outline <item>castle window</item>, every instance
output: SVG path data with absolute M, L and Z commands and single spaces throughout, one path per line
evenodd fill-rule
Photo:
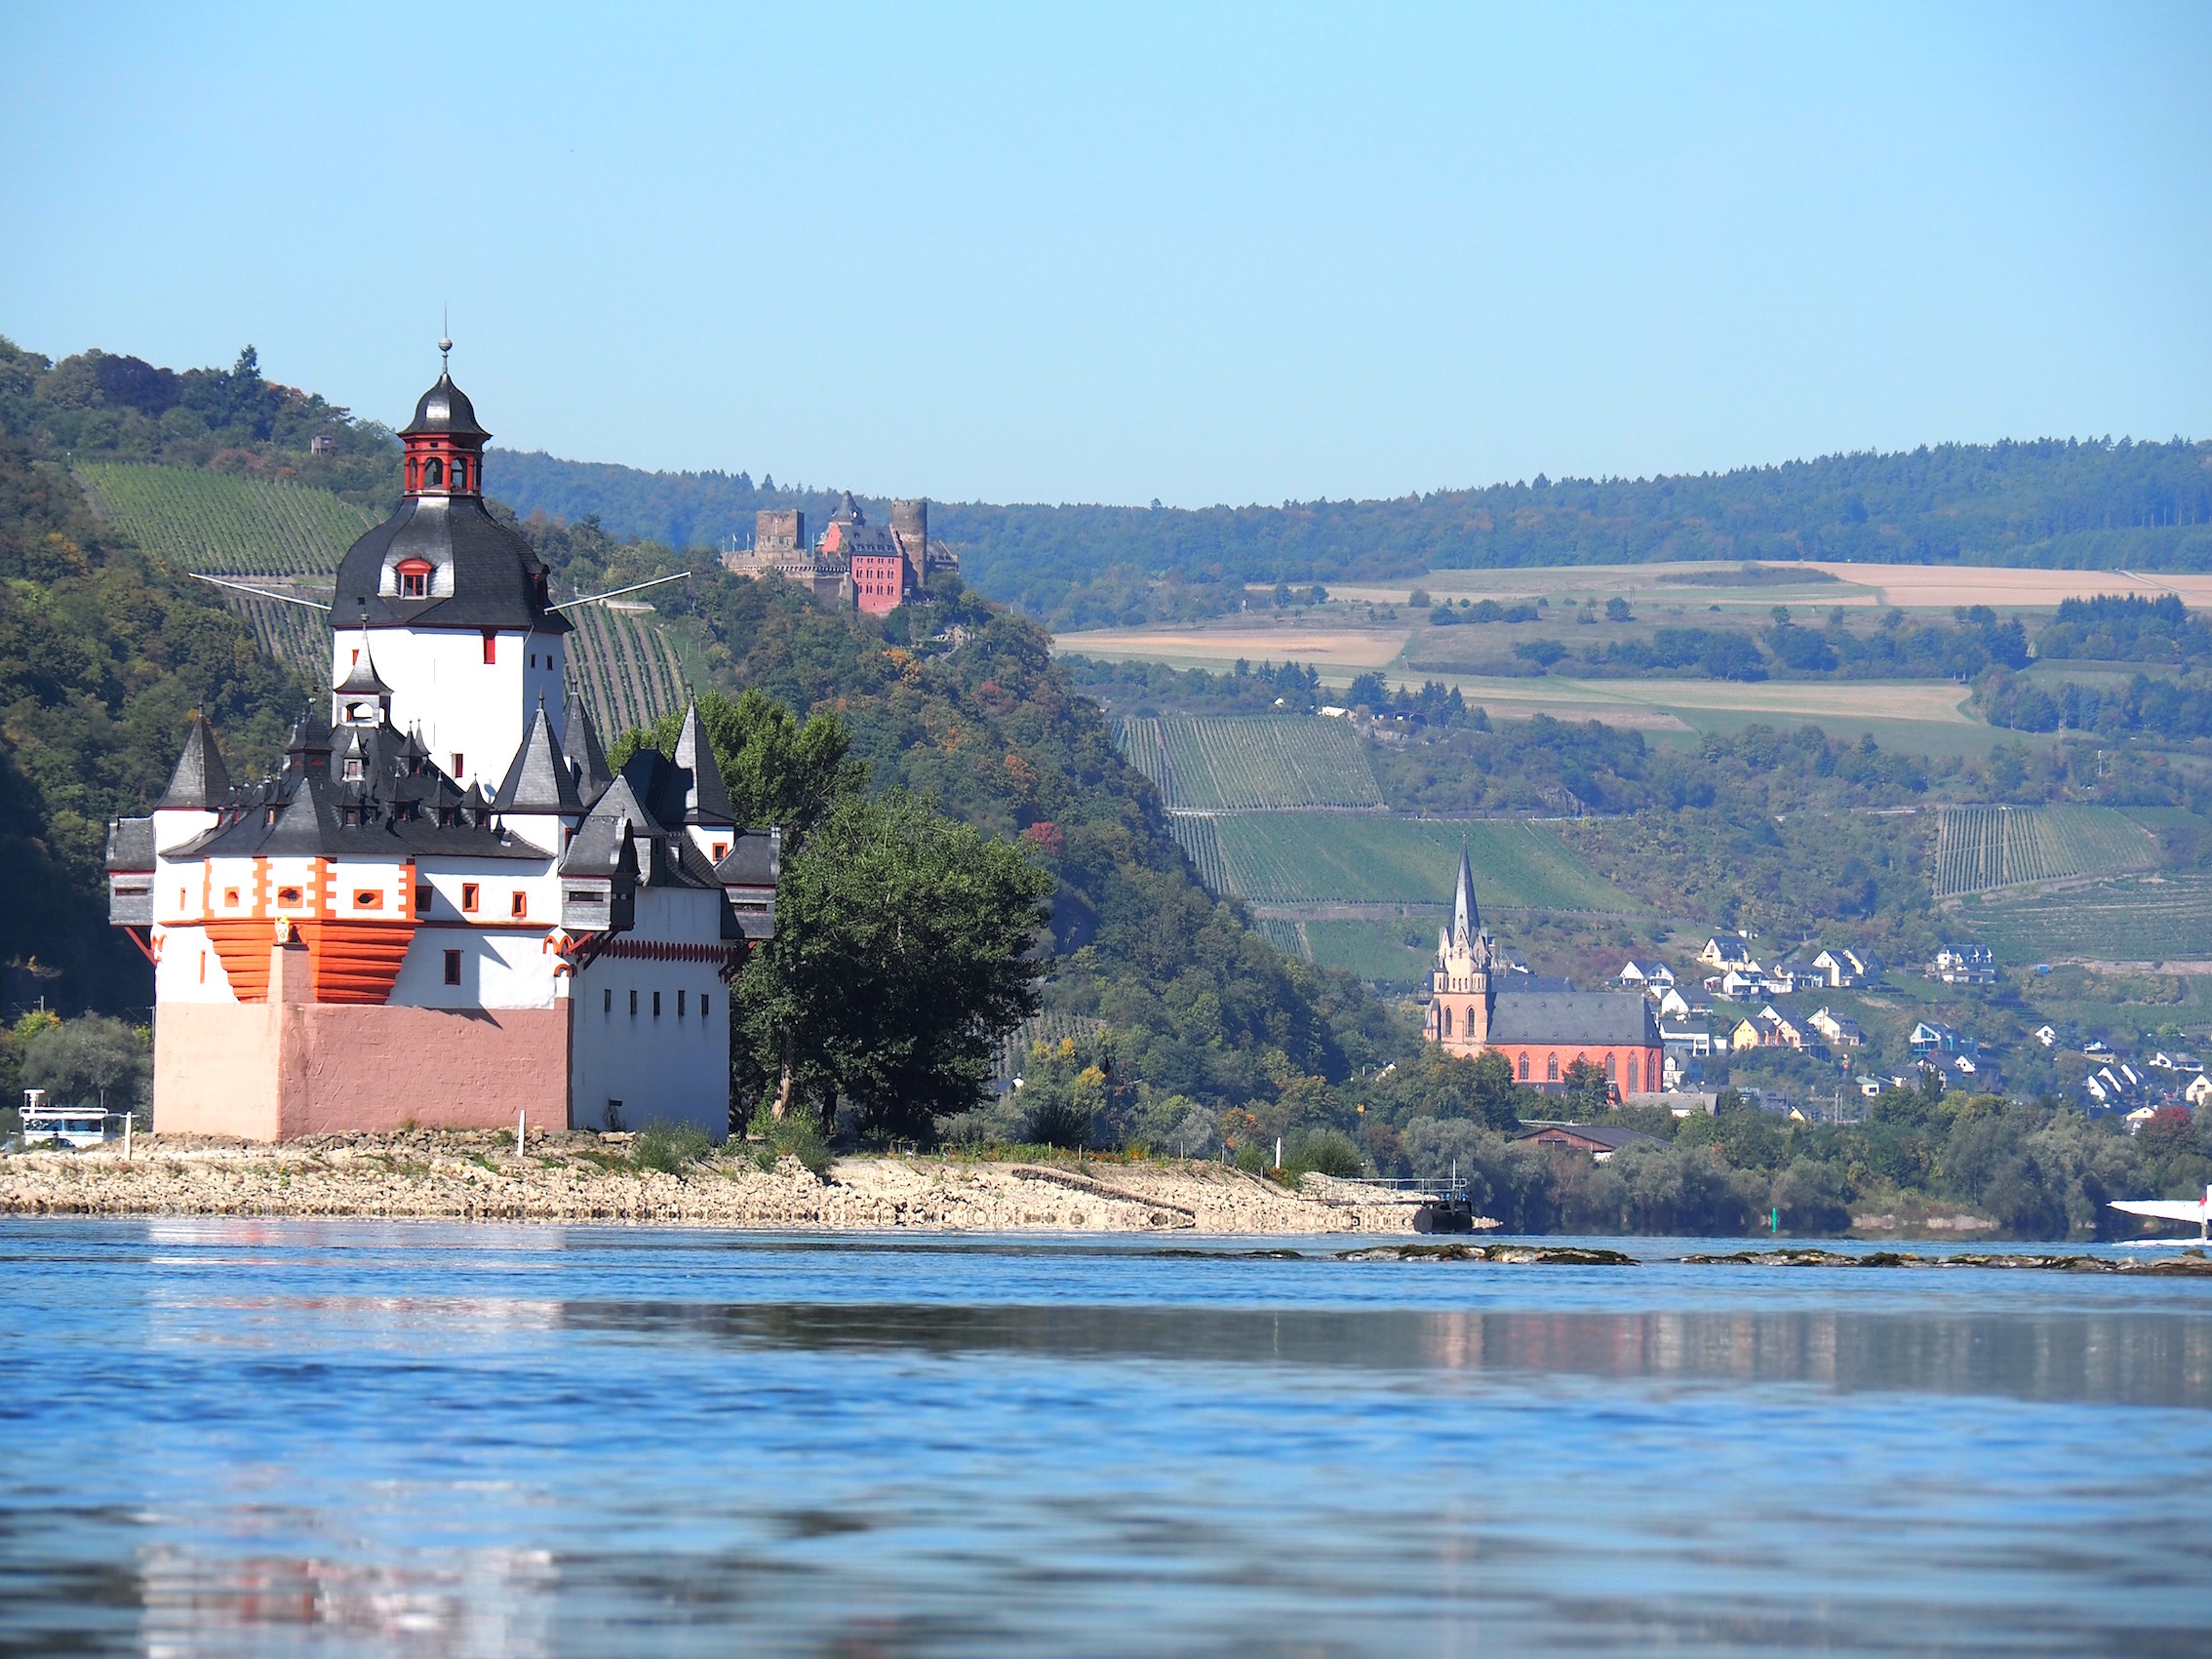
M 428 598 L 432 568 L 428 562 L 420 559 L 409 559 L 401 562 L 396 568 L 399 596 L 403 598 Z
M 461 908 L 463 912 L 472 914 L 477 911 L 479 903 L 479 885 L 474 883 L 463 883 L 461 889 Z
M 1530 1077 L 1530 1057 L 1525 1051 L 1519 1056 L 1519 1081 L 1527 1082 Z
M 603 1013 L 611 1014 L 612 1009 L 612 987 L 606 987 L 603 994 Z
M 1560 1082 L 1560 1066 L 1557 1052 L 1548 1055 L 1547 1066 L 1547 1082 Z
M 356 909 L 371 909 L 381 908 L 383 896 L 382 891 L 372 889 L 357 889 L 353 895 Z
M 226 907 L 234 908 L 240 904 L 240 890 L 236 889 L 225 889 L 223 901 Z
M 629 992 L 628 996 L 630 1016 L 635 1018 L 639 1010 L 639 995 L 637 990 L 633 988 Z
M 415 889 L 415 907 L 417 915 L 427 914 L 431 910 L 433 902 L 433 889 L 428 884 L 417 884 Z
M 464 756 L 462 752 L 453 752 L 451 756 L 452 768 L 449 775 L 457 783 L 461 781 L 464 775 Z
M 707 1017 L 709 1007 L 709 993 L 702 992 L 699 999 L 699 1016 L 703 1019 Z
M 444 952 L 444 984 L 451 986 L 459 986 L 462 980 L 461 963 L 462 953 L 457 949 L 449 949 Z
M 527 892 L 522 890 L 516 890 L 511 894 L 510 916 L 516 919 L 526 919 L 528 912 Z
M 676 994 L 676 1012 L 679 1019 L 685 1018 L 686 1013 L 687 992 L 680 988 Z
M 497 636 L 495 630 L 486 629 L 482 635 L 482 659 L 485 664 L 492 665 L 496 663 L 496 652 Z
M 423 472 L 424 488 L 434 489 L 442 487 L 444 480 L 444 469 L 440 459 L 434 456 L 426 461 Z
M 302 889 L 296 887 L 289 887 L 278 889 L 278 905 L 288 907 L 296 907 L 302 905 Z
M 713 858 L 718 862 L 726 856 L 728 851 L 728 843 L 720 841 L 712 842 Z
M 652 1015 L 656 1020 L 661 1014 L 661 993 L 657 990 L 652 993 Z

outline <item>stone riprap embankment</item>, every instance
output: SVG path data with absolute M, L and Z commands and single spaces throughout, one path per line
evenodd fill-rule
M 1299 1193 L 1218 1164 L 1091 1164 L 1080 1167 L 897 1156 L 847 1156 L 818 1177 L 789 1156 L 764 1170 L 745 1148 L 669 1172 L 635 1166 L 628 1136 L 533 1135 L 520 1157 L 508 1136 L 422 1132 L 332 1136 L 268 1145 L 194 1137 L 139 1137 L 128 1160 L 117 1143 L 81 1152 L 40 1151 L 0 1158 L 0 1212 L 21 1214 L 327 1216 L 679 1224 L 802 1230 L 884 1229 L 1252 1234 L 1410 1233 L 1414 1206 L 1358 1185 L 1310 1176 Z

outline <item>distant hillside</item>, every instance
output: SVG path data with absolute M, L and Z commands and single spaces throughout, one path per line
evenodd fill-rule
M 1673 560 L 1814 559 L 2179 570 L 2212 570 L 2212 443 L 2047 440 L 1988 446 L 1945 445 L 1905 454 L 1841 455 L 1718 474 L 1639 480 L 1537 480 L 1402 498 L 1192 510 L 1083 505 L 932 504 L 932 531 L 963 549 L 965 575 L 979 590 L 1065 627 L 1205 613 L 1234 604 L 1244 582 L 1332 582 L 1410 576 L 1426 570 Z M 664 473 L 499 452 L 491 470 L 492 489 L 526 516 L 535 510 L 574 521 L 595 513 L 611 532 L 686 546 L 749 534 L 757 508 L 796 506 L 826 515 L 836 495 L 756 488 L 747 474 Z

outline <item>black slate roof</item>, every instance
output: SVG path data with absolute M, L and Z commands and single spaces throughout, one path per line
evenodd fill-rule
M 155 841 L 151 816 L 115 818 L 109 822 L 104 868 L 110 872 L 149 872 L 155 868 Z
M 216 802 L 218 822 L 172 856 L 408 856 L 430 854 L 491 858 L 543 859 L 547 851 L 494 827 L 489 805 L 478 789 L 464 793 L 427 759 L 419 744 L 387 723 L 374 728 L 348 727 L 334 733 L 315 716 L 296 727 L 281 773 Z
M 208 810 L 217 806 L 231 795 L 231 784 L 212 728 L 202 714 L 194 713 L 185 745 L 163 797 L 155 804 L 155 810 L 174 809 Z
M 526 629 L 554 633 L 571 631 L 572 623 L 549 606 L 548 572 L 520 533 L 494 519 L 475 495 L 427 495 L 405 497 L 391 517 L 356 540 L 338 566 L 332 618 L 360 616 L 367 627 L 484 628 Z M 433 567 L 428 598 L 400 598 L 396 566 L 413 557 Z
M 588 808 L 595 804 L 612 781 L 612 775 L 598 734 L 579 692 L 570 690 L 564 705 L 563 752 L 583 806 Z
M 579 814 L 584 810 L 573 775 L 553 737 L 549 719 L 541 702 L 503 780 L 490 806 L 502 813 Z
M 1661 1042 L 1646 1000 L 1639 993 L 1595 992 L 1521 992 L 1499 996 L 1494 1002 L 1487 1041 L 1492 1046 L 1522 1044 L 1660 1047 Z
M 449 373 L 441 373 L 440 379 L 419 398 L 413 419 L 400 431 L 400 437 L 439 434 L 486 441 L 493 435 L 477 421 L 471 401 L 453 381 Z
M 779 882 L 782 830 L 772 828 L 766 830 L 745 830 L 738 834 L 730 851 L 714 868 L 715 878 L 726 886 L 775 887 Z
M 677 746 L 677 759 L 673 760 L 649 747 L 638 750 L 625 765 L 622 775 L 639 799 L 662 825 L 696 824 L 735 825 L 735 812 L 698 718 L 695 702 L 688 712 Z

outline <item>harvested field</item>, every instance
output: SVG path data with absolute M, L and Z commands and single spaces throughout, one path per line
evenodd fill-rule
M 1139 660 L 1216 670 L 1242 657 L 1254 663 L 1290 660 L 1345 669 L 1352 673 L 1388 664 L 1400 654 L 1413 629 L 1405 626 L 1363 629 L 1311 623 L 1251 625 L 1237 617 L 1226 617 L 1212 626 L 1184 625 L 1073 632 L 1054 636 L 1054 651 L 1107 661 Z

